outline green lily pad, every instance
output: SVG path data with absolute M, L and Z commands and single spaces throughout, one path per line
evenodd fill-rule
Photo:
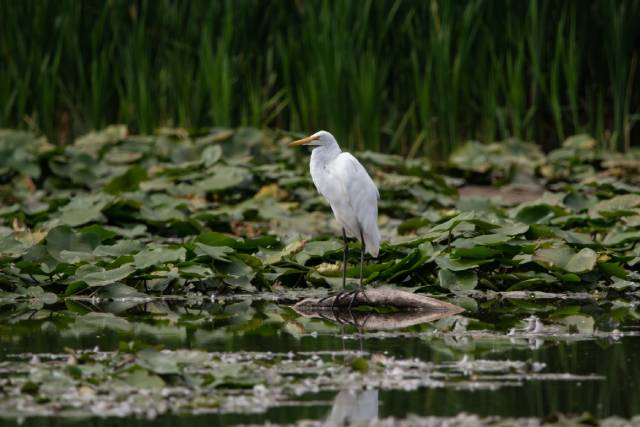
M 625 194 L 613 197 L 610 199 L 601 201 L 589 209 L 589 214 L 592 216 L 619 216 L 635 214 L 638 212 L 636 208 L 640 207 L 640 195 L 634 194 Z
M 177 359 L 175 353 L 171 354 L 167 354 L 149 349 L 138 352 L 136 356 L 136 363 L 140 366 L 156 374 L 176 374 L 180 373 L 180 369 L 178 368 Z
M 102 211 L 111 199 L 102 194 L 90 195 L 76 197 L 60 210 L 59 225 L 78 226 L 92 222 L 101 222 L 105 220 Z
M 137 269 L 131 264 L 125 264 L 111 270 L 107 270 L 103 268 L 88 264 L 77 269 L 75 276 L 76 280 L 84 282 L 90 287 L 96 287 L 103 286 L 125 279 Z
M 227 255 L 234 253 L 234 249 L 227 246 L 210 246 L 200 242 L 196 242 L 195 244 L 197 248 L 196 253 L 199 255 L 205 255 L 210 257 L 215 260 L 226 262 L 230 261 Z
M 460 259 L 452 258 L 446 255 L 436 256 L 435 261 L 439 268 L 446 270 L 455 271 L 461 271 L 468 270 L 476 268 L 485 263 L 493 261 L 492 259 Z
M 174 263 L 186 260 L 186 251 L 183 247 L 177 248 L 160 247 L 154 248 L 146 249 L 134 255 L 134 263 L 136 268 L 141 269 L 168 263 Z
M 128 169 L 124 174 L 114 178 L 104 187 L 104 191 L 110 194 L 119 194 L 125 192 L 135 191 L 140 187 L 140 183 L 148 179 L 145 168 L 136 165 Z
M 54 258 L 60 261 L 64 261 L 64 257 L 61 253 L 66 252 L 91 254 L 93 250 L 99 243 L 99 237 L 94 234 L 77 234 L 70 226 L 58 226 L 50 230 L 46 238 L 46 248 L 49 254 Z
M 602 243 L 606 246 L 614 246 L 629 242 L 634 242 L 640 240 L 640 230 L 636 231 L 629 231 L 623 232 L 617 231 L 613 231 L 607 234 Z
M 140 242 L 136 240 L 121 239 L 112 245 L 98 245 L 93 251 L 94 256 L 104 256 L 117 257 L 136 253 L 142 250 L 144 246 Z
M 236 166 L 214 165 L 212 175 L 198 182 L 197 188 L 209 192 L 215 192 L 230 189 L 238 186 L 246 182 L 251 179 L 252 175 L 248 169 Z
M 441 287 L 453 291 L 471 290 L 475 288 L 478 282 L 478 278 L 476 272 L 472 271 L 453 271 L 446 269 L 441 269 L 438 273 L 439 282 Z
M 165 383 L 161 377 L 143 369 L 135 369 L 124 374 L 120 378 L 120 380 L 129 386 L 140 389 L 160 389 L 165 386 Z
M 583 273 L 592 271 L 595 266 L 597 259 L 597 253 L 589 248 L 583 248 L 577 253 L 567 246 L 554 247 L 543 249 L 539 249 L 534 255 L 534 260 L 548 268 L 553 269 L 558 269 L 573 273 Z

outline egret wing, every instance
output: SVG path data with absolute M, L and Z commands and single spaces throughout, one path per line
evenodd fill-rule
M 377 219 L 379 192 L 375 184 L 365 169 L 355 157 L 349 153 L 343 152 L 331 163 L 330 175 L 334 178 L 334 182 L 339 183 L 340 201 L 342 206 L 346 200 L 347 208 L 351 210 L 351 215 L 357 223 L 355 230 L 350 230 L 354 237 L 359 238 L 360 229 L 363 234 L 367 250 L 372 255 L 377 256 L 380 238 L 377 223 Z

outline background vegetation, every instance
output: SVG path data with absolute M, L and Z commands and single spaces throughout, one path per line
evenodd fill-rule
M 150 132 L 158 126 L 263 126 L 304 131 L 328 128 L 348 146 L 408 154 L 447 155 L 455 145 L 466 139 L 492 140 L 513 137 L 536 141 L 546 149 L 556 147 L 569 134 L 586 131 L 615 149 L 626 150 L 640 137 L 636 124 L 640 118 L 640 86 L 637 69 L 640 34 L 640 1 L 437 1 L 364 0 L 300 1 L 215 1 L 45 0 L 20 2 L 0 0 L 0 127 L 28 127 L 44 132 L 52 139 L 68 143 L 76 134 L 119 121 L 140 132 Z

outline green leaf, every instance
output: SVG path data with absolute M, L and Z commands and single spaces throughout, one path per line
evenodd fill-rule
M 452 291 L 471 290 L 476 287 L 478 280 L 477 275 L 475 271 L 453 271 L 446 269 L 441 269 L 438 274 L 439 282 L 441 287 Z
M 445 255 L 436 256 L 435 260 L 439 268 L 447 270 L 456 271 L 460 271 L 472 269 L 479 267 L 482 264 L 493 261 L 490 259 L 479 260 L 473 259 L 456 259 Z
M 460 258 L 485 259 L 493 258 L 500 253 L 500 251 L 484 246 L 477 246 L 470 248 L 458 248 L 453 251 L 453 255 Z
M 517 223 L 510 223 L 501 226 L 497 231 L 496 229 L 496 234 L 500 234 L 510 236 L 515 236 L 520 235 L 526 233 L 529 229 L 529 225 L 525 224 Z
M 95 287 L 104 286 L 124 279 L 136 270 L 134 266 L 129 263 L 114 269 L 106 270 L 104 268 L 91 265 L 85 265 L 77 269 L 75 276 L 77 280 L 85 283 L 91 287 Z
M 557 280 L 554 276 L 544 273 L 537 273 L 534 277 L 530 277 L 519 281 L 514 284 L 507 289 L 507 291 L 532 290 L 542 286 L 546 286 L 557 282 Z
M 104 187 L 104 191 L 107 193 L 116 195 L 125 192 L 130 192 L 139 189 L 141 182 L 147 180 L 148 178 L 145 168 L 137 165 L 128 169 L 124 174 L 114 178 Z
M 58 257 L 59 260 L 65 263 L 72 264 L 77 264 L 81 262 L 93 261 L 96 257 L 91 253 L 84 252 L 78 251 L 71 251 L 63 250 L 59 252 Z
M 587 272 L 592 271 L 596 263 L 597 259 L 597 253 L 589 248 L 584 248 L 570 258 L 564 267 L 565 270 L 572 273 L 583 273 Z
M 606 273 L 607 275 L 617 277 L 622 279 L 626 279 L 629 275 L 627 271 L 618 263 L 608 262 L 601 262 L 603 263 L 598 263 L 598 267 Z
M 457 248 L 471 249 L 477 246 L 492 246 L 504 244 L 512 240 L 512 237 L 504 234 L 484 234 L 471 238 L 459 238 L 454 241 L 451 245 Z
M 251 179 L 252 176 L 248 169 L 235 166 L 227 166 L 217 164 L 213 169 L 212 175 L 198 182 L 197 186 L 198 188 L 208 192 L 218 192 L 236 187 Z
M 399 260 L 395 259 L 395 264 L 380 271 L 379 276 L 382 279 L 391 281 L 400 277 L 403 277 L 415 270 L 422 267 L 427 263 L 431 262 L 440 252 L 438 251 L 432 252 L 433 249 L 430 243 L 425 244 L 421 244 L 418 248 L 413 250 L 405 257 Z M 384 267 L 383 263 L 380 267 Z
M 150 349 L 144 350 L 137 353 L 136 358 L 136 363 L 140 366 L 157 374 L 179 374 L 180 372 L 175 355 L 175 353 L 163 353 Z
M 70 296 L 80 292 L 81 291 L 87 288 L 87 285 L 83 282 L 76 281 L 69 284 L 66 288 L 64 294 L 66 296 Z
M 560 319 L 559 322 L 569 327 L 571 332 L 577 332 L 583 334 L 591 334 L 594 332 L 595 322 L 593 317 L 584 315 L 570 315 Z
M 134 288 L 121 283 L 110 283 L 102 288 L 100 291 L 100 295 L 104 297 L 113 298 L 133 298 L 146 297 L 147 295 L 143 293 L 138 291 Z
M 80 234 L 87 235 L 96 235 L 100 242 L 112 239 L 119 234 L 98 224 L 92 224 L 87 226 L 82 227 L 78 230 Z
M 473 220 L 471 219 L 477 218 L 473 212 L 464 212 L 442 223 L 438 224 L 430 229 L 428 234 L 430 235 L 436 233 L 446 232 L 451 230 L 463 222 Z
M 108 204 L 111 199 L 102 193 L 95 195 L 88 195 L 78 196 L 60 210 L 59 223 L 63 225 L 73 226 L 77 226 L 92 222 L 99 222 L 104 221 L 105 217 L 102 213 L 103 208 Z
M 70 226 L 59 226 L 52 229 L 48 234 L 46 240 L 46 248 L 49 254 L 58 261 L 64 261 L 64 256 L 60 254 L 65 251 L 90 254 L 99 243 L 99 237 L 95 234 L 85 234 L 77 235 Z
M 165 382 L 159 376 L 149 372 L 143 369 L 135 369 L 124 374 L 120 379 L 127 385 L 136 389 L 159 389 L 165 387 Z
M 217 162 L 221 158 L 223 153 L 222 149 L 220 145 L 210 145 L 203 150 L 202 155 L 202 160 L 206 167 L 210 167 Z
M 606 246 L 615 246 L 624 243 L 640 240 L 640 230 L 636 231 L 629 231 L 625 232 L 613 231 L 607 234 L 605 238 L 602 243 Z
M 308 255 L 315 256 L 323 256 L 330 252 L 335 252 L 340 250 L 343 248 L 343 244 L 335 240 L 330 240 L 326 241 L 314 241 L 308 242 L 304 245 L 303 252 Z
M 555 216 L 555 212 L 550 206 L 546 205 L 536 205 L 532 206 L 528 206 L 520 210 L 515 217 L 517 220 L 527 224 L 545 223 L 549 220 Z
M 186 250 L 182 247 L 175 249 L 164 247 L 154 248 L 146 249 L 138 253 L 134 257 L 134 264 L 139 269 L 145 269 L 152 266 L 156 266 L 168 263 L 174 263 L 186 260 Z
M 136 240 L 131 240 L 123 239 L 118 241 L 112 245 L 100 245 L 96 247 L 93 251 L 93 255 L 104 257 L 102 256 L 116 257 L 133 254 L 142 250 L 144 246 L 140 242 Z
M 591 237 L 591 236 L 585 233 L 581 233 L 572 231 L 553 228 L 552 230 L 554 234 L 558 237 L 562 239 L 569 244 L 583 246 L 594 245 L 595 243 Z
M 236 248 L 244 250 L 251 250 L 261 248 L 267 248 L 275 246 L 280 243 L 279 239 L 275 236 L 271 235 L 267 235 L 254 238 L 247 238 L 238 243 Z
M 565 265 L 569 262 L 574 253 L 568 246 L 561 246 L 557 247 L 539 249 L 534 255 L 534 260 L 546 267 L 552 269 L 563 269 Z
M 597 253 L 589 248 L 584 248 L 577 253 L 567 246 L 561 246 L 549 248 L 539 249 L 534 255 L 533 260 L 550 269 L 554 269 L 563 270 L 572 273 L 583 273 L 592 271 L 597 260 Z
M 367 359 L 360 357 L 356 357 L 351 360 L 350 365 L 351 369 L 354 371 L 359 372 L 365 374 L 369 371 L 369 363 Z
M 476 299 L 466 296 L 462 295 L 458 295 L 449 302 L 463 308 L 467 312 L 474 313 L 478 311 L 478 302 Z
M 329 240 L 327 241 L 313 241 L 305 243 L 304 247 L 301 252 L 298 253 L 295 258 L 297 262 L 303 265 L 307 262 L 306 261 L 313 257 L 323 257 L 330 253 L 336 252 L 342 249 L 343 245 L 339 242 L 335 240 Z
M 230 262 L 219 265 L 221 266 L 216 266 L 224 275 L 224 282 L 232 286 L 238 287 L 247 291 L 256 291 L 251 282 L 255 275 L 255 273 L 252 268 L 236 257 L 231 257 Z
M 217 232 L 206 232 L 199 235 L 195 240 L 209 246 L 226 246 L 236 248 L 239 241 L 225 234 Z
M 227 255 L 234 253 L 234 249 L 227 246 L 210 246 L 199 242 L 195 243 L 197 249 L 196 252 L 197 255 L 205 255 L 211 257 L 212 259 L 227 262 L 231 261 L 230 260 Z
M 187 278 L 208 278 L 213 276 L 214 274 L 211 268 L 193 263 L 188 265 L 180 264 L 179 269 L 180 277 Z
M 636 213 L 633 209 L 640 206 L 640 195 L 634 194 L 617 195 L 610 199 L 601 201 L 589 209 L 589 215 L 594 216 L 606 216 L 604 217 L 630 215 Z

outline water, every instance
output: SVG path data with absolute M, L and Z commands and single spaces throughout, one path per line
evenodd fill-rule
M 366 378 L 369 385 L 366 389 L 337 378 L 330 379 L 327 387 L 290 396 L 286 403 L 267 407 L 259 413 L 247 414 L 241 409 L 235 413 L 175 414 L 157 414 L 151 419 L 144 416 L 62 419 L 54 416 L 0 419 L 3 425 L 51 426 L 64 424 L 137 426 L 142 425 L 179 426 L 293 423 L 303 420 L 338 420 L 345 414 L 364 419 L 394 417 L 403 418 L 411 414 L 422 416 L 453 417 L 463 412 L 480 416 L 523 417 L 543 418 L 558 414 L 569 416 L 588 413 L 599 419 L 615 416 L 630 418 L 640 413 L 640 367 L 633 359 L 640 351 L 639 327 L 634 303 L 624 303 L 628 314 L 621 316 L 619 303 L 595 302 L 590 300 L 564 301 L 560 307 L 553 301 L 480 302 L 478 310 L 397 331 L 366 331 L 352 325 L 340 325 L 326 320 L 304 318 L 289 308 L 267 301 L 244 300 L 221 303 L 170 301 L 118 304 L 71 301 L 44 308 L 20 304 L 6 304 L 1 308 L 0 369 L 11 363 L 27 364 L 33 353 L 44 360 L 53 355 L 64 355 L 74 350 L 133 353 L 151 345 L 161 349 L 199 349 L 212 354 L 242 352 L 274 352 L 279 360 L 289 353 L 308 361 L 316 351 L 329 363 L 348 364 L 351 356 L 365 358 L 372 367 L 375 359 L 420 362 L 422 367 L 398 368 L 401 376 L 431 382 L 406 391 L 401 383 L 393 385 L 390 370 L 373 369 L 357 378 Z M 12 378 L 10 369 L 0 370 L 0 379 Z M 338 372 L 327 367 L 327 375 Z

